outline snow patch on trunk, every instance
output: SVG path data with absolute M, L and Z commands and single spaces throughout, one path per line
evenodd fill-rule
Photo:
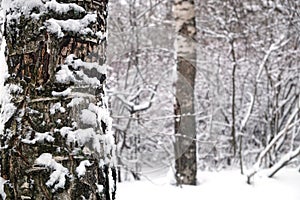
M 52 115 L 56 113 L 56 111 L 58 111 L 62 113 L 66 112 L 66 109 L 63 107 L 62 106 L 60 102 L 56 103 L 50 108 L 50 114 Z
M 64 35 L 63 31 L 77 33 L 84 35 L 91 34 L 92 36 L 93 32 L 88 26 L 92 23 L 95 23 L 97 19 L 97 15 L 95 14 L 87 14 L 84 18 L 80 19 L 79 19 L 57 20 L 53 18 L 50 19 L 45 22 L 45 25 L 47 29 L 50 33 L 56 34 L 59 38 L 63 37 Z
M 5 37 L 4 39 L 3 37 L 2 41 L 0 53 L 0 66 L 1 64 L 0 71 L 0 114 L 0 134 L 3 134 L 4 128 L 5 123 L 11 118 L 17 108 L 14 105 L 11 101 L 12 98 L 10 94 L 11 91 L 18 91 L 17 86 L 8 85 L 4 86 L 5 81 L 8 76 L 8 68 L 5 57 L 4 53 L 6 45 Z
M 52 91 L 52 95 L 55 96 L 67 96 L 71 93 L 72 89 L 70 88 L 67 89 L 61 92 Z
M 3 0 L 2 3 L 2 8 L 6 11 L 18 11 L 16 12 L 12 12 L 8 15 L 7 20 L 9 22 L 14 19 L 18 21 L 21 15 L 21 13 L 26 16 L 30 16 L 35 19 L 37 19 L 42 15 L 47 12 L 51 11 L 59 14 L 63 14 L 68 12 L 71 11 L 82 13 L 86 11 L 83 7 L 79 6 L 74 3 L 59 3 L 55 0 L 48 1 L 46 2 L 43 0 L 13 0 L 15 1 L 9 0 Z M 40 11 L 37 13 L 31 13 L 34 8 L 38 9 Z
M 20 140 L 24 143 L 29 144 L 34 144 L 38 142 L 39 142 L 43 143 L 44 141 L 53 142 L 55 141 L 53 140 L 55 140 L 53 136 L 52 137 L 50 132 L 42 133 L 37 133 L 36 131 L 34 139 L 24 139 Z M 31 133 L 27 135 L 29 136 L 27 137 L 30 137 Z
M 84 99 L 80 97 L 75 97 L 77 98 L 73 98 L 70 103 L 67 104 L 68 109 L 70 107 L 72 107 L 80 105 L 80 102 L 81 104 L 84 100 Z
M 88 167 L 92 165 L 92 163 L 91 163 L 87 160 L 83 160 L 85 161 L 81 161 L 79 165 L 76 169 L 77 174 L 79 178 L 82 176 L 84 176 L 86 172 L 86 167 Z
M 74 10 L 78 12 L 85 12 L 85 9 L 80 6 L 76 5 L 78 4 L 72 3 L 59 3 L 55 0 L 53 0 L 49 2 L 46 2 L 45 6 L 50 10 L 54 11 L 54 12 L 62 14 L 65 13 L 69 12 L 70 10 Z
M 68 176 L 69 172 L 67 168 L 64 167 L 60 164 L 55 161 L 50 153 L 43 153 L 36 159 L 35 164 L 45 166 L 55 171 L 51 172 L 50 178 L 46 183 L 47 186 L 49 187 L 54 186 L 54 191 L 55 191 L 60 188 L 64 188 L 66 181 L 66 176 Z
M 4 185 L 6 182 L 6 180 L 1 177 L 0 178 L 0 194 L 2 197 L 2 199 L 6 199 L 6 195 L 4 191 Z
M 92 125 L 94 127 L 98 126 L 97 125 L 97 123 L 96 114 L 91 111 L 87 109 L 86 109 L 82 110 L 82 112 L 80 118 L 83 123 L 88 125 Z

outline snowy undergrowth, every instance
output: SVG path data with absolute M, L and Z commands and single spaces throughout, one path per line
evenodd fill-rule
M 184 199 L 189 200 L 249 200 L 281 200 L 285 199 L 292 200 L 300 200 L 300 192 L 299 188 L 300 182 L 300 173 L 295 169 L 283 169 L 273 178 L 268 178 L 262 175 L 257 175 L 254 179 L 254 184 L 249 186 L 246 182 L 246 177 L 239 174 L 239 170 L 233 171 L 211 172 L 199 172 L 198 174 L 199 186 L 183 186 L 182 188 L 171 185 L 168 177 L 163 177 L 151 179 L 151 181 L 148 180 L 132 182 L 126 182 L 118 184 L 117 200 L 141 200 L 139 199 L 147 200 L 164 200 L 169 199 L 176 200 L 180 200 Z

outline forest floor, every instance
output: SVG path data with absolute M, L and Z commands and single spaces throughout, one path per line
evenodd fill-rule
M 300 174 L 297 169 L 282 169 L 272 178 L 268 178 L 263 175 L 263 173 L 259 174 L 254 177 L 253 184 L 249 185 L 246 182 L 246 177 L 241 175 L 238 170 L 232 170 L 216 172 L 198 172 L 198 180 L 199 184 L 196 186 L 189 186 L 177 187 L 171 184 L 169 176 L 159 177 L 148 179 L 144 178 L 140 181 L 123 182 L 118 184 L 117 193 L 117 200 L 196 200 L 273 200 L 300 200 Z

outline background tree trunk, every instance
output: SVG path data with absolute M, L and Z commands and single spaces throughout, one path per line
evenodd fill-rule
M 4 188 L 8 199 L 94 199 L 109 200 L 115 198 L 115 188 L 116 174 L 112 163 L 113 141 L 110 128 L 111 124 L 107 109 L 107 104 L 105 100 L 104 87 L 106 77 L 105 66 L 107 0 L 89 1 L 62 0 L 58 1 L 36 1 L 24 6 L 20 0 L 11 1 L 7 9 L 4 34 L 6 39 L 7 45 L 5 52 L 8 66 L 8 77 L 5 84 L 5 88 L 11 98 L 7 105 L 11 105 L 12 111 L 4 110 L 1 114 L 6 117 L 4 131 L 1 135 L 1 176 L 7 181 Z
M 175 115 L 181 115 L 175 119 L 175 131 L 176 135 L 175 150 L 176 161 L 175 162 L 177 184 L 183 184 L 196 185 L 197 162 L 196 153 L 196 130 L 194 110 L 194 90 L 196 70 L 196 47 L 195 43 L 196 29 L 195 19 L 194 0 L 175 0 L 174 5 L 174 15 L 175 19 L 177 36 L 176 40 L 177 60 L 177 69 L 176 92 L 176 98 Z

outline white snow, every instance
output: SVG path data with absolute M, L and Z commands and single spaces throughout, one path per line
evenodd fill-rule
M 67 104 L 67 107 L 73 107 L 79 105 L 82 101 L 83 103 L 84 99 L 80 97 L 75 97 L 77 98 L 73 98 L 70 103 Z
M 2 199 L 6 199 L 6 195 L 4 191 L 4 185 L 6 181 L 6 180 L 1 177 L 0 178 L 0 194 L 2 197 Z
M 112 173 L 112 169 L 110 167 L 109 170 L 109 174 L 108 179 L 109 177 L 109 181 L 110 185 L 109 183 L 109 188 L 111 192 L 110 193 L 111 197 L 110 195 L 110 199 L 113 199 L 112 194 L 115 189 L 115 183 L 113 179 Z
M 60 38 L 64 36 L 64 34 L 61 29 L 61 26 L 55 21 L 58 21 L 52 18 L 48 20 L 47 19 L 47 23 L 46 21 L 45 24 L 47 28 L 47 30 L 51 33 L 58 34 L 56 35 Z
M 82 70 L 78 71 L 76 73 L 82 80 L 77 83 L 82 83 L 86 85 L 86 84 L 92 86 L 99 86 L 101 85 L 99 80 L 95 77 L 91 78 L 86 75 Z
M 103 141 L 103 136 L 96 133 L 93 128 L 82 129 L 74 130 L 73 131 L 71 127 L 64 127 L 60 129 L 55 129 L 56 132 L 60 132 L 60 133 L 62 136 L 67 138 L 67 143 L 69 144 L 77 142 L 79 146 L 85 146 L 91 151 L 95 151 L 102 155 L 104 153 L 102 152 L 101 151 L 101 141 Z
M 50 178 L 46 183 L 47 186 L 49 187 L 54 186 L 54 191 L 60 188 L 64 188 L 64 187 L 66 180 L 66 176 L 68 176 L 69 172 L 67 168 L 63 167 L 62 165 L 58 163 L 53 159 L 51 154 L 47 153 L 43 153 L 36 159 L 35 164 L 45 166 L 55 171 L 51 172 Z
M 102 192 L 104 188 L 103 186 L 104 185 L 96 184 L 98 191 L 98 192 Z
M 92 69 L 96 69 L 99 73 L 104 74 L 106 74 L 108 66 L 106 64 L 102 65 L 100 65 L 96 62 L 85 62 L 80 59 L 76 59 L 76 56 L 74 54 L 70 54 L 65 60 L 65 64 L 68 65 L 72 65 L 74 69 L 79 69 L 77 68 L 81 67 L 85 69 L 91 70 Z
M 101 74 L 106 74 L 107 69 L 107 65 L 99 65 L 99 64 L 95 62 L 89 63 L 76 58 L 75 55 L 71 54 L 65 60 L 65 64 L 61 66 L 61 69 L 57 72 L 55 76 L 57 81 L 61 83 L 67 83 L 72 82 L 78 84 L 82 84 L 97 87 L 101 85 L 99 79 L 99 77 L 90 77 L 82 70 L 85 69 L 89 69 L 87 70 L 95 69 L 100 73 L 99 76 L 103 75 Z M 69 69 L 69 66 L 72 66 L 73 69 L 76 69 L 74 71 Z
M 12 19 L 17 19 L 21 16 L 21 12 L 22 13 L 26 15 L 30 14 L 30 12 L 33 8 L 37 7 L 38 8 L 42 8 L 43 6 L 43 4 L 41 0 L 13 0 L 15 1 L 7 0 L 3 0 L 2 2 L 2 6 L 4 10 L 8 10 L 10 9 L 14 10 L 17 8 L 21 9 L 19 11 L 7 16 L 8 17 L 7 20 L 9 21 Z
M 31 140 L 29 139 L 24 139 L 20 140 L 24 143 L 29 144 L 35 144 L 37 142 L 42 142 L 46 141 L 50 142 L 54 142 L 54 140 L 55 140 L 53 136 L 52 137 L 50 132 L 40 133 L 36 132 L 35 134 L 35 138 Z
M 87 26 L 94 22 L 96 22 L 97 15 L 95 14 L 87 14 L 81 19 L 75 19 L 61 20 L 57 20 L 53 18 L 50 19 L 45 22 L 45 26 L 46 26 L 48 31 L 54 34 L 57 34 L 59 38 L 64 36 L 63 31 L 80 33 L 81 34 L 85 35 L 91 33 L 92 35 L 93 31 Z
M 94 138 L 95 134 L 95 132 L 93 128 L 90 128 L 86 129 L 79 129 L 75 131 L 71 132 L 69 132 L 68 136 L 68 140 L 69 142 L 73 142 L 77 141 L 80 146 L 84 146 L 86 144 L 92 139 Z
M 58 71 L 55 76 L 57 81 L 61 83 L 75 82 L 75 78 L 73 72 L 70 70 L 69 69 L 67 65 L 64 65 L 60 68 L 62 69 Z
M 97 133 L 93 128 L 81 129 L 73 130 L 77 127 L 70 128 L 72 127 L 64 127 L 60 129 L 55 129 L 56 132 L 60 132 L 62 136 L 67 138 L 67 142 L 68 144 L 77 142 L 79 146 L 84 146 L 91 152 L 97 152 L 101 155 L 111 154 L 111 152 L 114 152 L 112 148 L 114 148 L 114 140 L 113 133 L 111 129 L 112 125 L 112 118 L 110 117 L 108 109 L 100 107 L 92 103 L 90 103 L 87 109 L 82 110 L 80 118 L 83 123 L 95 126 L 103 121 L 107 126 L 106 130 L 104 130 L 106 134 L 101 134 Z M 106 158 L 103 164 L 111 162 L 110 158 Z
M 82 112 L 80 118 L 83 123 L 88 125 L 92 125 L 94 127 L 98 126 L 97 125 L 97 121 L 96 114 L 91 111 L 87 109 L 84 109 L 80 112 Z
M 101 31 L 98 31 L 98 33 L 97 31 L 95 35 L 101 40 L 104 40 L 102 39 L 107 38 L 107 32 L 102 33 L 104 32 Z
M 92 165 L 89 161 L 90 160 L 83 160 L 85 161 L 81 161 L 79 165 L 76 169 L 76 170 L 78 177 L 84 176 L 86 172 L 86 167 L 88 167 Z
M 16 91 L 20 91 L 20 89 L 18 89 L 18 86 L 14 86 L 8 85 L 4 86 L 5 79 L 7 78 L 8 74 L 8 67 L 6 62 L 5 61 L 4 51 L 6 44 L 5 38 L 2 38 L 2 41 L 0 53 L 0 66 L 1 64 L 0 71 L 0 94 L 7 94 L 5 95 L 0 95 L 0 103 L 1 107 L 0 114 L 1 112 L 0 119 L 0 134 L 2 134 L 4 130 L 4 125 L 11 117 L 14 113 L 16 109 L 16 108 L 11 101 L 12 96 L 11 98 L 10 92 Z
M 105 143 L 104 148 L 105 146 L 104 153 L 107 154 L 111 154 L 112 151 L 114 154 L 114 150 L 113 149 L 115 148 L 113 132 L 111 128 L 112 128 L 112 119 L 110 116 L 109 110 L 105 108 L 99 107 L 94 104 L 90 103 L 89 105 L 89 109 L 97 114 L 97 120 L 100 125 L 102 120 L 106 125 L 107 126 L 105 131 L 105 135 L 98 135 L 96 136 L 100 138 L 98 140 L 104 141 Z M 116 162 L 114 161 L 108 160 L 111 159 L 106 157 L 107 160 L 104 161 L 107 163 L 112 162 Z M 100 148 L 98 144 L 96 145 L 98 149 Z
M 66 135 L 68 135 L 72 130 L 72 128 L 70 127 L 63 127 L 60 129 L 55 129 L 56 132 L 61 132 L 59 133 L 63 136 L 61 137 L 66 137 Z
M 61 92 L 52 91 L 52 95 L 55 96 L 67 96 L 71 93 L 72 89 L 70 88 L 67 89 Z
M 17 92 L 22 93 L 23 91 L 23 89 L 19 86 L 14 84 L 10 84 L 9 87 L 9 89 L 8 89 L 10 93 L 19 93 Z
M 289 129 L 294 126 L 292 123 L 294 118 L 299 111 L 300 109 L 299 107 L 296 107 L 290 115 L 285 125 L 285 126 L 267 145 L 260 153 L 255 164 L 253 166 L 247 173 L 249 175 L 246 175 L 250 178 L 259 171 L 259 169 L 263 159 L 274 145 L 283 137 L 287 134 Z M 300 98 L 298 102 L 299 104 L 300 102 Z
M 83 8 L 79 6 L 74 3 L 68 3 L 70 4 L 64 3 L 58 3 L 57 1 L 53 0 L 45 2 L 46 1 L 36 0 L 13 0 L 15 1 L 7 0 L 3 0 L 2 2 L 2 6 L 4 10 L 8 10 L 12 9 L 13 10 L 17 8 L 21 10 L 17 11 L 19 12 L 15 12 L 9 15 L 8 16 L 8 21 L 13 20 L 11 19 L 16 19 L 18 20 L 21 15 L 21 12 L 26 15 L 32 14 L 31 15 L 34 19 L 38 19 L 41 15 L 50 10 L 59 14 L 67 13 L 68 11 L 73 10 L 77 12 L 85 12 L 84 8 Z M 39 14 L 35 13 L 30 14 L 33 8 L 38 8 L 39 10 Z
M 269 169 L 268 168 L 269 174 L 267 175 L 272 175 L 274 171 L 278 170 L 282 167 L 286 165 L 284 164 L 287 163 L 292 159 L 299 155 L 300 155 L 300 146 L 299 146 L 294 150 L 292 150 L 286 154 L 275 164 Z
M 102 122 L 106 123 L 107 127 L 111 127 L 112 125 L 112 118 L 110 116 L 109 110 L 105 108 L 99 107 L 96 105 L 92 103 L 90 103 L 88 109 L 93 112 L 97 114 L 97 118 L 98 122 L 104 121 Z M 105 131 L 104 129 L 103 131 Z
M 15 1 L 7 0 L 2 0 L 2 7 L 6 10 L 16 10 L 8 15 L 7 16 L 7 20 L 9 23 L 12 19 L 19 21 L 21 14 L 22 13 L 33 18 L 37 20 L 40 16 L 49 11 L 52 11 L 58 14 L 62 15 L 72 10 L 76 12 L 87 13 L 83 7 L 79 6 L 74 3 L 59 3 L 55 0 L 48 1 L 36 0 L 13 0 Z M 64 36 L 63 31 L 75 32 L 84 35 L 90 34 L 95 35 L 100 39 L 103 39 L 107 34 L 99 32 L 95 33 L 91 28 L 87 27 L 92 23 L 96 22 L 97 15 L 94 13 L 88 13 L 81 19 L 77 19 L 59 20 L 52 18 L 46 21 L 44 24 L 47 29 L 50 33 L 57 34 L 59 38 Z M 31 12 L 34 8 L 38 8 L 38 13 Z
M 300 182 L 300 173 L 295 169 L 284 169 L 271 179 L 261 175 L 256 177 L 253 185 L 248 185 L 246 182 L 246 177 L 239 174 L 239 170 L 216 172 L 199 172 L 198 174 L 199 186 L 183 186 L 182 188 L 169 184 L 169 178 L 165 177 L 156 178 L 140 181 L 119 183 L 117 191 L 117 200 L 141 200 L 139 199 L 147 200 L 165 200 L 169 199 L 176 200 L 180 200 L 184 199 L 189 200 L 263 200 L 300 200 L 300 192 L 299 188 Z
M 55 103 L 50 109 L 50 114 L 52 115 L 56 113 L 56 111 L 60 111 L 62 113 L 66 112 L 66 109 L 62 107 L 61 103 L 59 102 Z
M 2 40 L 0 52 L 0 103 L 0 135 L 2 135 L 4 130 L 4 125 L 14 112 L 15 108 L 10 102 L 11 97 L 10 96 L 7 92 L 7 87 L 4 87 L 5 80 L 8 74 L 8 69 L 5 57 L 4 52 L 6 46 L 6 42 L 4 37 L 2 37 Z M 0 178 L 0 195 L 1 199 L 6 199 L 6 194 L 4 191 L 4 185 L 6 181 L 6 180 L 1 177 Z M 0 18 L 4 19 L 4 14 L 3 9 L 0 14 Z M 5 6 L 5 2 L 3 0 L 1 3 L 1 7 Z M 6 145 L 2 146 L 0 144 L 0 149 L 7 148 Z M 1 31 L 3 31 L 3 24 L 1 27 Z M 6 94 L 8 95 L 3 95 Z
M 45 6 L 47 6 L 45 7 L 49 9 L 47 10 L 52 10 L 56 12 L 57 13 L 61 14 L 66 13 L 71 10 L 75 10 L 79 12 L 85 12 L 85 9 L 80 6 L 76 5 L 78 4 L 72 3 L 59 3 L 55 0 L 51 0 L 50 2 L 46 2 Z

